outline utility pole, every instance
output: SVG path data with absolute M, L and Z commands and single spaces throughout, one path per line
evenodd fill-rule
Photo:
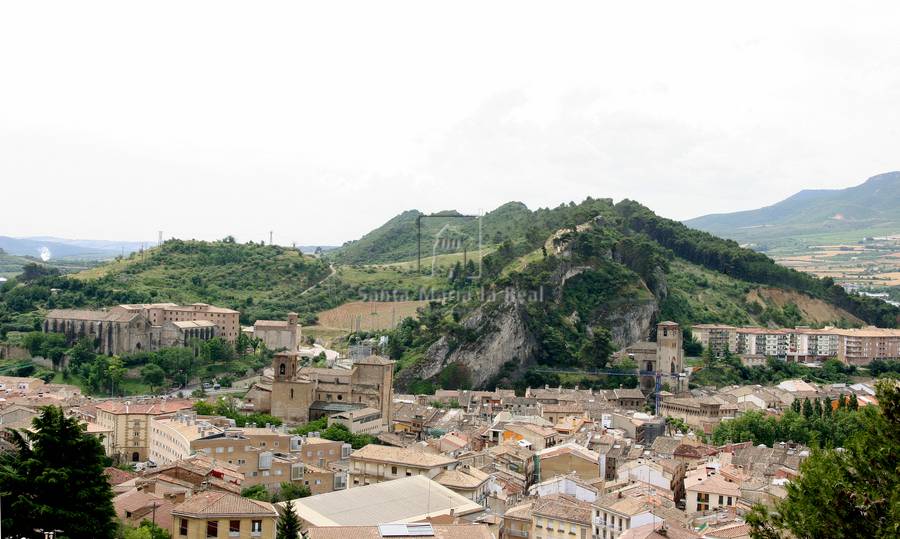
M 269 244 L 270 246 L 273 245 L 273 231 L 270 230 L 269 235 Z
M 160 230 L 158 232 L 158 246 L 160 246 L 163 242 L 163 232 L 164 231 Z

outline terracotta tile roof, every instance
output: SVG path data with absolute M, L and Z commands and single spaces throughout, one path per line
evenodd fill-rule
M 277 517 L 277 513 L 271 504 L 224 492 L 202 492 L 191 497 L 173 509 L 173 515 L 180 516 L 189 516 L 201 518 L 216 516 L 226 517 L 237 516 L 268 516 Z
M 705 477 L 694 476 L 685 477 L 685 489 L 688 491 L 693 491 L 705 493 L 718 494 L 736 497 L 740 497 L 741 493 L 739 486 L 735 483 L 728 481 L 719 475 L 713 475 Z
M 534 501 L 530 501 L 510 508 L 504 513 L 504 517 L 516 518 L 523 520 L 530 520 Z
M 708 529 L 704 531 L 704 536 L 713 539 L 741 539 L 745 537 L 750 537 L 750 526 L 745 523 L 731 523 L 726 525 L 714 528 Z
M 443 471 L 433 478 L 435 481 L 449 488 L 475 489 L 486 482 L 490 476 L 476 468 L 471 468 L 467 470 L 460 469 Z
M 136 414 L 157 415 L 191 408 L 193 404 L 191 400 L 169 400 L 151 403 L 141 403 L 129 404 L 129 401 L 106 401 L 97 405 L 97 409 L 114 414 Z
M 589 502 L 582 501 L 570 496 L 562 494 L 552 494 L 535 500 L 532 510 L 532 514 L 580 524 L 589 526 L 591 522 L 592 506 Z
M 681 527 L 673 523 L 653 522 L 629 530 L 619 536 L 619 539 L 692 539 L 702 537 L 690 530 Z
M 107 479 L 110 485 L 118 485 L 136 477 L 135 473 L 123 470 L 113 467 L 106 467 L 103 472 Z
M 435 467 L 448 465 L 458 461 L 454 458 L 443 455 L 431 454 L 411 447 L 406 448 L 369 444 L 351 453 L 350 459 L 386 462 L 389 463 L 398 463 L 415 466 L 424 467 Z

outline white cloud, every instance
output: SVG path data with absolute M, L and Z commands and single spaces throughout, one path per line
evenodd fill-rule
M 543 207 L 590 196 L 638 199 L 666 216 L 680 218 L 769 204 L 802 188 L 848 186 L 876 173 L 899 168 L 895 159 L 900 115 L 900 47 L 894 27 L 900 8 L 896 3 L 764 2 L 740 8 L 721 2 L 610 4 L 591 3 L 461 2 L 443 5 L 417 2 L 331 2 L 326 4 L 209 2 L 158 2 L 144 7 L 117 2 L 59 3 L 52 7 L 26 2 L 4 6 L 0 12 L 0 193 L 3 215 L 0 235 L 48 234 L 100 238 L 151 239 L 159 228 L 178 237 L 262 239 L 274 228 L 279 242 L 336 243 L 357 237 L 405 208 L 487 210 L 512 199 Z

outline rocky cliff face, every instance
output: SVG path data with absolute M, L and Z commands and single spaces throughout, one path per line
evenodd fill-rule
M 511 294 L 498 303 L 489 303 L 481 306 L 461 322 L 463 326 L 478 333 L 479 337 L 473 342 L 456 345 L 445 335 L 428 348 L 425 358 L 399 374 L 398 383 L 401 387 L 416 379 L 427 379 L 435 377 L 447 366 L 454 363 L 465 367 L 470 375 L 473 388 L 481 387 L 497 376 L 507 362 L 514 361 L 517 367 L 522 367 L 533 361 L 537 343 L 526 327 L 523 315 L 524 300 Z
M 472 387 L 480 388 L 497 379 L 500 375 L 513 377 L 535 364 L 540 352 L 538 339 L 530 329 L 526 317 L 526 302 L 535 298 L 525 299 L 514 292 L 501 299 L 483 304 L 460 322 L 471 337 L 466 342 L 456 343 L 451 336 L 443 336 L 428 348 L 423 359 L 399 373 L 397 383 L 400 388 L 407 387 L 412 381 L 437 378 L 450 364 L 463 367 L 470 377 Z M 668 293 L 665 274 L 660 268 L 652 273 L 652 290 L 643 280 L 638 283 L 639 291 L 630 290 L 629 295 L 621 296 L 603 307 L 602 314 L 575 312 L 565 314 L 568 320 L 574 326 L 583 321 L 589 333 L 591 327 L 601 326 L 609 329 L 614 344 L 621 348 L 647 338 L 651 327 L 658 315 L 660 302 Z M 570 244 L 554 240 L 559 234 L 547 241 L 562 262 L 545 283 L 549 286 L 539 301 L 560 302 L 567 283 L 578 275 L 594 269 L 592 264 L 580 261 L 570 252 Z M 611 251 L 606 253 L 606 258 L 613 259 L 614 255 Z
M 647 338 L 652 324 L 656 318 L 659 310 L 658 302 L 654 299 L 624 305 L 610 312 L 601 322 L 603 326 L 609 328 L 614 343 L 621 348 L 629 346 L 634 343 Z

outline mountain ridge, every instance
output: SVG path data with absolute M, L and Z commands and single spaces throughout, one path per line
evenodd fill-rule
M 862 184 L 840 189 L 812 189 L 802 190 L 776 203 L 755 209 L 726 213 L 709 214 L 684 221 L 685 225 L 744 243 L 780 245 L 801 243 L 817 236 L 845 234 L 849 237 L 862 236 L 872 233 L 900 232 L 900 172 L 893 171 L 870 177 Z

